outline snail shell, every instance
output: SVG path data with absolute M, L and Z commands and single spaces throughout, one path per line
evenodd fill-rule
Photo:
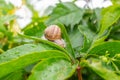
M 50 25 L 50 26 L 46 28 L 44 33 L 45 37 L 46 38 L 51 41 L 59 39 L 61 39 L 61 29 L 56 25 Z

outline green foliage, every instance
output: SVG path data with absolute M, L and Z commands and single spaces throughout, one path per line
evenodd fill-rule
M 84 37 L 85 41 L 84 39 L 84 44 L 82 49 L 81 50 L 82 52 L 86 52 L 90 47 L 92 43 L 94 38 L 96 35 L 93 31 L 90 30 L 88 26 L 79 25 L 78 29 L 79 27 L 79 30 Z
M 70 2 L 61 2 L 57 4 L 56 5 L 56 6 L 49 10 L 51 10 L 52 10 L 50 14 L 46 13 L 46 16 L 39 17 L 38 13 L 29 2 L 28 0 L 27 0 L 25 5 L 31 10 L 33 14 L 32 18 L 32 22 L 23 29 L 21 29 L 15 30 L 20 26 L 16 26 L 16 21 L 17 17 L 14 14 L 16 8 L 13 7 L 13 5 L 4 3 L 4 0 L 1 0 L 0 3 L 0 80 L 67 80 L 81 80 L 82 77 L 83 79 L 84 80 L 119 80 L 120 78 L 120 20 L 119 22 L 120 16 L 120 10 L 119 0 L 112 0 L 113 4 L 113 5 L 106 8 L 100 8 L 92 9 L 86 8 L 80 9 L 74 2 L 76 1 Z M 50 41 L 46 39 L 44 39 L 44 30 L 45 30 L 47 26 L 51 25 L 51 24 L 55 25 L 55 24 L 59 26 L 61 30 L 62 36 L 61 36 L 64 41 L 66 46 L 64 48 L 60 46 L 53 41 Z
M 116 55 L 114 54 L 119 54 L 120 52 L 120 42 L 119 41 L 115 41 L 113 42 L 105 42 L 97 46 L 96 46 L 90 50 L 89 54 L 93 54 L 102 55 L 106 55 L 107 54 L 112 57 Z
M 69 77 L 75 72 L 77 65 L 72 65 L 68 60 L 61 58 L 53 58 L 51 59 L 47 59 L 49 60 L 42 61 L 39 63 L 33 68 L 31 76 L 27 79 L 30 80 L 49 80 L 47 79 L 52 80 L 63 80 Z
M 54 8 L 52 14 L 51 14 L 49 19 L 47 20 L 46 24 L 50 24 L 48 25 L 53 24 L 57 22 L 62 22 L 60 23 L 67 25 L 65 26 L 69 26 L 69 24 L 72 28 L 75 24 L 78 24 L 82 18 L 83 14 L 84 14 L 84 10 L 77 7 L 74 3 L 70 2 L 65 2 L 67 3 L 60 3 L 56 5 L 58 6 Z
M 88 64 L 89 67 L 100 76 L 105 80 L 114 80 L 112 79 L 116 80 L 119 80 L 120 78 L 120 76 L 119 76 L 114 72 L 105 68 L 105 66 L 98 60 L 92 60 L 92 63 Z
M 113 4 L 120 4 L 120 0 L 111 0 Z
M 78 29 L 75 29 L 74 31 L 69 34 L 70 39 L 72 47 L 77 50 L 77 48 L 81 47 L 83 45 L 82 41 L 83 43 L 83 36 Z
M 59 27 L 60 27 L 63 34 L 63 37 L 66 43 L 66 47 L 65 47 L 68 52 L 70 55 L 70 56 L 73 60 L 73 62 L 75 57 L 74 50 L 73 49 L 70 41 L 66 30 L 64 26 L 65 25 L 63 25 L 59 23 L 58 22 Z
M 113 24 L 120 18 L 120 17 L 119 13 L 120 14 L 119 8 L 120 10 L 120 5 L 114 5 L 112 6 L 111 6 L 107 8 L 103 9 L 102 14 L 103 16 L 101 21 L 101 25 L 100 34 L 102 33 L 107 29 Z
M 28 65 L 38 61 L 41 60 L 45 59 L 46 58 L 50 58 L 55 56 L 56 58 L 57 56 L 58 54 L 58 57 L 63 55 L 64 58 L 66 56 L 60 52 L 58 52 L 54 50 L 52 51 L 53 50 L 49 51 L 44 51 L 48 49 L 49 49 L 49 50 L 53 48 L 48 47 L 45 45 L 40 44 L 36 45 L 32 44 L 25 44 L 27 45 L 23 45 L 12 49 L 7 51 L 4 53 L 0 55 L 0 68 L 1 70 L 0 77 L 5 76 L 5 75 L 18 69 L 20 69 Z M 14 66 L 14 70 L 13 68 Z
M 95 54 L 101 56 L 100 58 L 104 61 L 108 63 L 106 64 L 112 64 L 112 65 L 117 72 L 119 72 L 120 67 L 119 66 L 119 62 L 120 48 L 120 42 L 119 41 L 115 41 L 113 42 L 105 42 L 99 45 L 94 47 L 94 48 L 90 50 L 89 54 Z
M 2 80 L 25 80 L 24 75 L 25 71 L 23 70 L 18 70 L 14 72 L 9 74 L 6 76 L 2 78 L 0 78 Z
M 47 27 L 43 24 L 45 23 L 40 22 L 42 23 L 34 22 L 33 23 L 28 25 L 28 27 L 27 27 L 23 30 L 25 35 L 31 36 L 42 37 L 44 32 L 44 29 Z

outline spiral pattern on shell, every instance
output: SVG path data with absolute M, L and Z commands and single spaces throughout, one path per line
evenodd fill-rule
M 54 40 L 61 39 L 61 29 L 56 25 L 50 25 L 50 26 L 46 28 L 44 34 L 45 32 L 45 37 L 49 40 L 53 41 Z

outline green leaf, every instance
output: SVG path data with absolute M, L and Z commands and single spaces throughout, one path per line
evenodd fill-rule
M 120 4 L 120 0 L 111 0 L 114 5 L 116 4 Z
M 0 22 L 0 32 L 6 33 L 7 31 L 3 24 Z
M 24 71 L 22 70 L 18 70 L 14 72 L 13 72 L 2 78 L 0 78 L 0 80 L 25 80 L 24 77 Z
M 70 57 L 71 57 L 74 62 L 75 60 L 75 54 L 70 41 L 69 37 L 65 28 L 64 25 L 60 24 L 62 23 L 57 23 L 57 25 L 61 28 L 62 32 L 63 39 L 65 40 L 66 45 L 65 49 L 70 53 L 68 53 Z
M 118 56 L 120 52 L 120 41 L 113 41 L 111 42 L 105 42 L 97 46 L 96 46 L 90 50 L 89 54 L 96 55 L 102 56 L 101 57 L 101 59 L 106 62 L 108 63 L 106 64 L 112 64 L 110 65 L 114 67 L 114 71 L 115 69 L 118 73 L 120 68 L 119 65 L 120 67 L 119 61 L 120 63 Z
M 87 39 L 91 42 L 95 36 L 95 33 L 90 30 L 88 26 L 79 25 L 79 27 L 78 27 L 80 32 L 85 36 L 86 36 Z
M 120 32 L 115 32 L 115 33 L 110 35 L 110 39 L 111 38 L 115 40 L 120 40 Z
M 0 17 L 0 23 L 1 21 L 3 25 L 4 23 L 7 22 L 8 22 L 16 18 L 16 16 L 14 15 L 8 15 Z
M 120 41 L 112 41 L 110 42 L 105 42 L 97 46 L 96 46 L 90 50 L 89 54 L 93 54 L 102 55 L 109 54 L 110 57 L 116 56 L 114 55 L 120 53 Z
M 74 30 L 70 33 L 69 34 L 70 39 L 71 43 L 71 44 L 74 49 L 82 46 L 83 42 L 83 36 L 78 29 L 77 27 L 77 30 Z
M 110 34 L 111 28 L 107 30 L 101 35 L 98 34 L 94 39 L 91 46 L 89 50 L 94 47 L 102 43 L 104 43 L 105 39 L 107 39 Z
M 63 58 L 53 58 L 51 59 L 47 59 L 49 60 L 42 61 L 35 66 L 32 71 L 32 73 L 28 79 L 29 80 L 64 80 L 70 77 L 75 72 L 77 65 L 74 65 L 72 64 L 67 60 Z
M 94 38 L 96 35 L 93 31 L 92 32 L 88 26 L 79 25 L 78 30 L 79 28 L 79 30 L 84 37 L 84 41 L 83 48 L 80 50 L 83 52 L 87 52 L 87 51 L 90 47 L 94 39 Z
M 31 36 L 35 36 L 40 38 L 41 37 L 42 37 L 44 33 L 44 29 L 47 27 L 43 24 L 45 23 L 39 22 L 34 22 L 32 23 L 26 27 L 24 28 L 26 29 L 23 29 L 25 35 Z
M 0 39 L 4 38 L 4 33 L 0 32 Z
M 42 44 L 25 44 L 27 45 L 22 45 L 15 48 L 9 50 L 5 52 L 0 55 L 0 78 L 4 76 L 5 76 L 5 75 L 17 70 L 25 67 L 26 66 L 38 61 L 43 60 L 48 58 L 57 57 L 64 57 L 69 60 L 68 56 L 64 53 L 59 51 L 55 50 L 55 48 L 48 45 Z
M 120 10 L 120 5 L 115 5 L 111 6 L 107 8 L 103 9 L 102 14 L 101 24 L 101 28 L 99 34 L 100 35 L 102 35 L 105 31 L 107 29 L 113 24 L 120 18 L 120 12 L 119 8 Z
M 109 36 L 109 39 L 118 40 L 120 40 L 120 36 L 119 38 L 120 34 L 120 30 L 119 32 L 120 26 L 120 21 L 119 21 L 114 25 L 112 26 L 114 26 L 111 30 L 111 32 Z
M 101 61 L 96 59 L 93 59 L 92 61 L 88 63 L 88 67 L 90 68 L 97 74 L 105 80 L 119 80 L 120 79 L 120 75 L 117 75 L 115 72 L 108 69 L 104 66 L 103 65 Z
M 33 40 L 40 43 L 46 44 L 57 49 L 58 50 L 62 51 L 66 53 L 68 52 L 63 48 L 52 42 L 47 40 L 44 40 L 40 38 L 30 36 L 19 34 L 20 37 L 26 39 Z
M 32 52 L 39 51 L 43 51 L 48 49 L 50 49 L 48 50 L 55 49 L 51 47 L 46 45 L 40 44 L 24 44 L 26 45 L 22 45 L 9 50 L 0 55 L 0 63 L 9 61 L 20 56 L 31 53 Z
M 0 15 L 0 32 L 2 32 L 6 34 L 7 36 L 7 32 L 8 32 L 4 25 L 5 23 L 10 21 L 16 18 L 16 16 L 14 15 L 5 15 L 7 16 L 3 16 L 1 17 Z
M 79 23 L 82 18 L 83 14 L 84 14 L 84 10 L 79 8 L 72 2 L 67 2 L 65 3 L 60 3 L 56 5 L 58 6 L 54 8 L 52 14 L 51 12 L 50 17 L 47 21 L 46 24 L 51 25 L 49 24 L 53 24 L 57 22 L 61 22 L 61 23 L 66 25 L 67 26 L 72 25 L 70 26 L 74 26 L 74 25 Z
M 115 66 L 116 64 L 117 71 L 119 71 L 120 71 L 120 52 L 118 55 L 117 53 L 114 57 L 113 62 Z M 120 72 L 119 72 L 119 73 L 120 73 Z
M 102 9 L 100 8 L 96 8 L 98 9 L 94 9 L 94 12 L 96 16 L 96 20 L 98 25 L 97 27 L 97 31 L 99 31 L 100 27 L 101 15 L 101 13 Z

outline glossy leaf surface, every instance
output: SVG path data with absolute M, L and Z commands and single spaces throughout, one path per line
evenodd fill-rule
M 102 55 L 108 54 L 112 57 L 116 54 L 120 53 L 120 42 L 118 41 L 115 41 L 111 42 L 106 42 L 99 45 L 95 47 L 90 50 L 89 54 L 93 54 Z
M 53 58 L 51 59 L 47 59 L 49 60 L 42 61 L 35 66 L 32 71 L 32 73 L 28 80 L 64 80 L 69 77 L 75 72 L 77 65 L 73 65 L 67 60 L 63 58 Z
M 115 5 L 113 6 L 108 7 L 104 9 L 103 9 L 102 13 L 101 26 L 100 33 L 98 34 L 103 34 L 106 29 L 107 29 L 113 24 L 120 18 L 120 12 L 119 8 L 120 10 L 120 5 Z
M 48 58 L 54 57 L 58 57 L 60 56 L 68 58 L 64 53 L 63 53 L 52 49 L 55 49 L 47 46 L 48 45 L 40 44 L 36 44 L 38 45 L 32 44 L 27 44 L 25 45 L 24 45 L 11 49 L 0 55 L 0 72 L 1 70 L 0 75 L 0 77 L 4 76 L 9 73 L 14 71 L 25 67 L 26 66 L 38 61 Z
M 70 25 L 74 26 L 74 25 L 79 23 L 82 18 L 84 12 L 85 11 L 77 7 L 74 3 L 70 2 L 65 2 L 67 3 L 60 3 L 56 5 L 58 6 L 54 8 L 52 14 L 51 12 L 50 17 L 46 23 L 49 24 L 53 24 L 57 22 L 62 22 L 60 23 L 64 24 L 68 26 Z

